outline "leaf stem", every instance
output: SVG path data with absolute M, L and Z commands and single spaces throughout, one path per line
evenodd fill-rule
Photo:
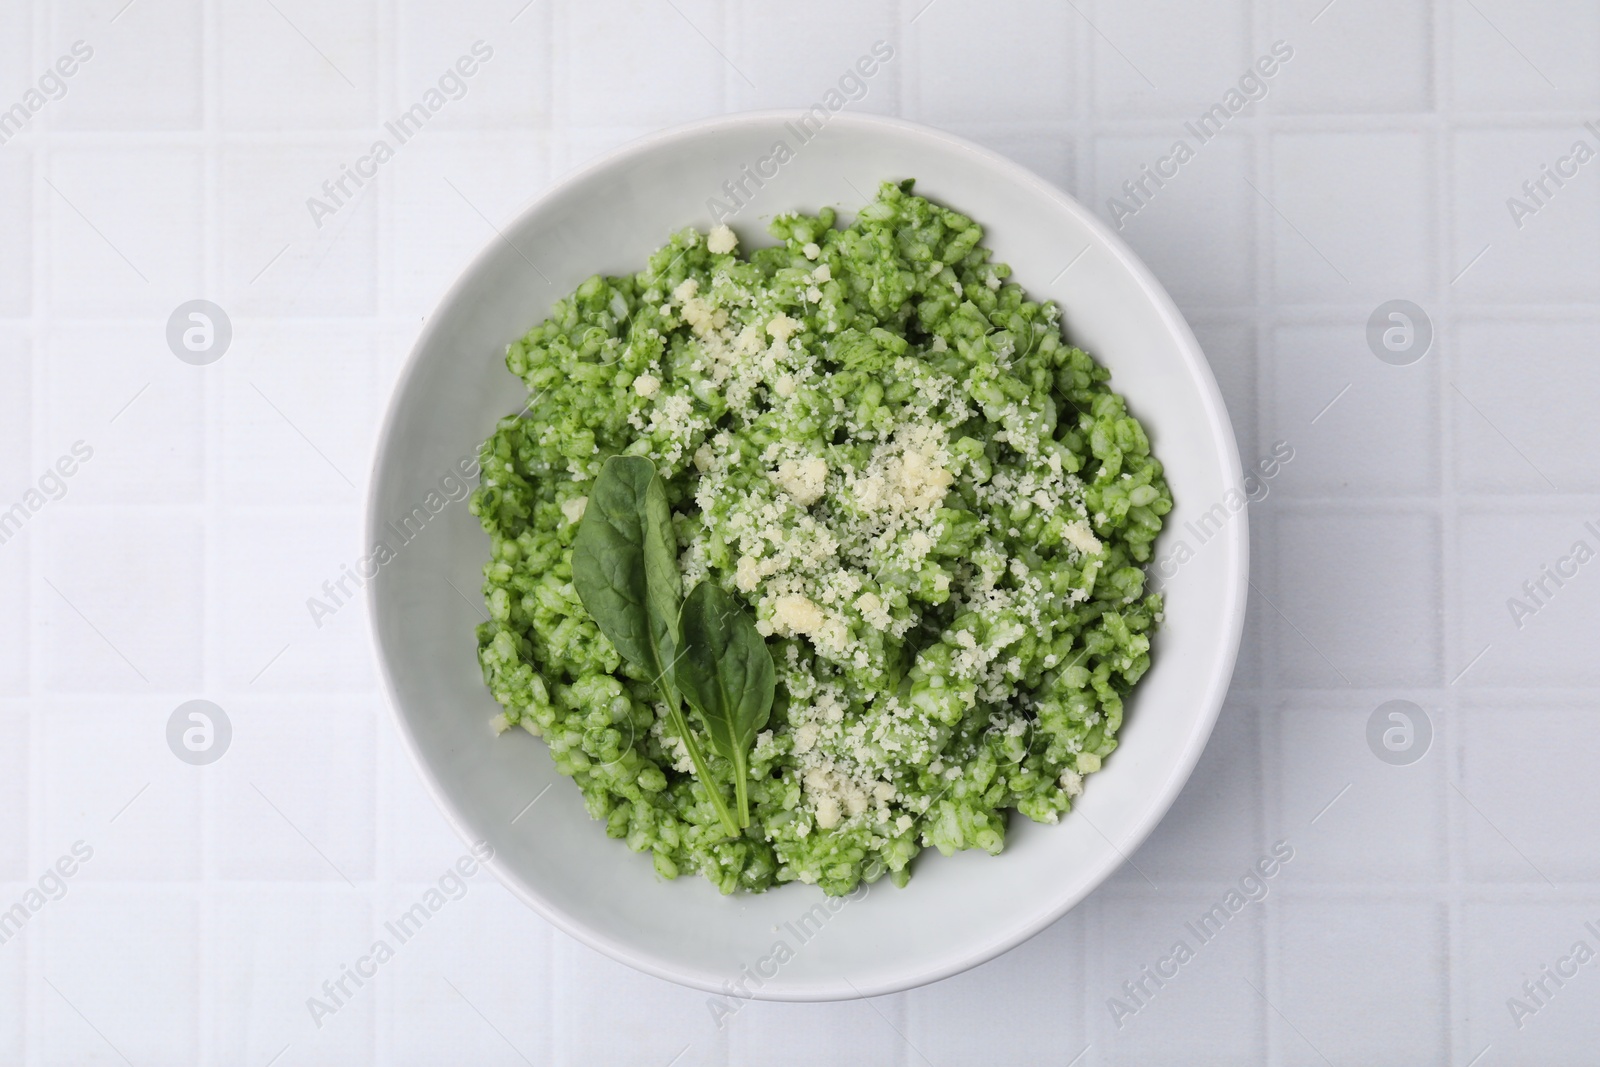
M 670 715 L 673 727 L 683 741 L 688 752 L 697 777 L 705 787 L 720 820 L 730 836 L 739 837 L 741 823 L 733 817 L 711 774 L 699 745 L 691 732 L 678 695 L 671 691 L 668 695 Z M 741 789 L 743 784 L 742 780 L 737 784 Z
M 748 768 L 742 752 L 738 752 L 734 761 L 736 802 L 739 810 L 739 823 L 741 827 L 748 827 L 750 822 L 748 792 L 747 788 Z

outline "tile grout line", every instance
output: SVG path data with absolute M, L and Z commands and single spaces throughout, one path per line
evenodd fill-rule
M 1276 352 L 1277 306 L 1273 303 L 1274 225 L 1259 195 L 1251 201 L 1254 325 L 1253 331 L 1254 447 L 1258 450 L 1271 431 L 1263 425 L 1271 411 L 1264 398 L 1276 397 L 1277 369 L 1275 360 L 1262 358 L 1262 353 Z M 1256 789 L 1262 831 L 1270 824 L 1283 825 L 1281 717 L 1283 702 L 1276 691 L 1281 683 L 1280 658 L 1262 646 L 1268 640 L 1275 651 L 1282 638 L 1281 627 L 1269 627 L 1258 613 L 1255 621 L 1262 697 L 1255 702 L 1260 773 Z M 1281 922 L 1277 909 L 1268 909 L 1259 948 L 1260 982 L 1276 1001 L 1281 999 L 1278 951 L 1281 941 Z M 1251 141 L 1250 170 L 1260 188 L 1273 188 L 1273 129 L 1258 120 L 1265 115 L 1265 108 L 1246 129 Z M 1261 508 L 1248 515 L 1253 544 L 1266 546 L 1266 563 L 1275 577 L 1279 574 L 1278 542 L 1269 533 L 1277 528 L 1276 517 Z M 1266 1064 L 1276 1062 L 1279 1041 L 1274 1021 L 1263 1005 L 1256 1003 L 1253 1023 L 1260 1052 Z M 1261 55 L 1272 36 L 1272 15 L 1267 5 L 1250 2 L 1252 55 Z M 1248 594 L 1246 600 L 1246 636 L 1251 622 Z M 1275 709 L 1270 719 L 1259 712 L 1264 705 Z
M 1440 494 L 1440 607 L 1445 624 L 1440 639 L 1439 683 L 1448 675 L 1462 645 L 1456 584 L 1450 579 L 1460 562 L 1459 462 L 1455 450 L 1454 405 L 1448 391 L 1456 356 L 1456 307 L 1451 278 L 1456 194 L 1451 179 L 1455 165 L 1454 54 L 1449 0 L 1434 0 L 1431 9 L 1434 43 L 1433 86 L 1436 109 L 1442 118 L 1435 131 L 1433 216 L 1435 261 L 1434 280 L 1440 323 L 1436 326 L 1434 362 Z M 1464 815 L 1458 791 L 1447 790 L 1443 799 L 1442 822 L 1447 887 L 1444 895 L 1445 1019 L 1455 1019 L 1454 1005 L 1467 1003 L 1464 977 L 1454 964 L 1465 946 L 1463 927 L 1463 839 Z M 1446 781 L 1454 778 L 1461 739 L 1458 693 L 1449 684 L 1441 686 L 1443 733 L 1449 745 L 1436 745 Z M 1453 1026 L 1445 1036 L 1451 1062 L 1461 1062 L 1466 1055 L 1463 1036 Z
M 204 173 L 202 293 L 194 295 L 220 302 L 223 296 L 222 189 L 223 156 L 220 83 L 221 0 L 204 0 L 201 11 L 202 123 L 205 132 Z M 217 546 L 223 477 L 224 420 L 220 417 L 226 393 L 221 375 L 207 373 L 201 393 L 205 424 L 202 482 L 205 504 L 201 562 L 204 594 L 200 695 L 210 699 L 219 677 L 223 651 L 216 639 L 221 570 Z M 219 921 L 213 876 L 214 844 L 220 840 L 218 788 L 213 775 L 202 775 L 200 786 L 200 839 L 197 844 L 201 898 L 197 903 L 200 941 L 197 950 L 200 989 L 196 1017 L 199 1030 L 196 1046 L 201 1062 L 207 1062 L 222 1010 L 217 1001 L 217 963 L 214 940 Z
M 47 199 L 41 194 L 49 169 L 49 141 L 30 148 L 28 173 L 30 200 L 30 287 L 28 344 L 30 373 L 29 400 L 28 470 L 36 469 L 37 457 L 44 454 L 44 430 L 37 415 L 45 409 L 46 383 L 44 324 L 49 320 L 46 291 L 40 280 L 48 276 Z M 39 635 L 44 632 L 40 590 L 39 539 L 37 529 L 26 532 L 23 547 L 27 554 L 26 580 L 28 621 L 25 689 L 28 708 L 28 842 L 25 849 L 29 871 L 40 869 L 45 853 L 45 787 L 38 769 L 44 765 L 44 731 L 46 720 L 39 707 L 38 682 L 44 654 Z M 22 946 L 25 953 L 22 1039 L 24 1062 L 31 1065 L 41 1064 L 43 1035 L 37 1018 L 43 1001 L 43 961 L 33 938 Z M 39 70 L 48 51 L 49 26 L 47 0 L 34 0 L 30 8 L 32 67 Z
M 393 834 L 395 740 L 382 711 L 387 701 L 381 694 L 376 708 L 370 709 L 373 762 L 370 853 L 368 857 L 373 881 L 365 902 L 368 930 L 375 939 L 379 936 L 384 915 L 397 895 L 393 887 L 395 838 Z M 397 169 L 386 167 L 374 186 L 374 307 L 378 314 L 370 319 L 366 337 L 367 388 L 371 390 L 384 349 L 394 335 L 385 325 L 398 317 L 396 251 L 397 197 Z M 380 0 L 374 12 L 380 42 L 387 36 L 387 47 L 373 47 L 375 125 L 383 123 L 383 115 L 397 113 L 401 99 L 405 56 L 403 43 L 406 20 L 399 0 Z M 377 1063 L 393 1062 L 397 1042 L 397 981 L 375 982 L 373 1024 L 368 1039 Z M 365 516 L 357 512 L 353 541 L 360 539 Z M 370 590 L 363 590 L 354 608 L 364 612 Z M 361 449 L 363 465 L 370 464 L 369 445 Z M 384 399 L 378 398 L 374 411 L 381 412 Z M 365 469 L 358 477 L 363 486 L 367 481 Z
M 1254 267 L 1253 302 L 1254 306 L 1252 387 L 1254 448 L 1259 452 L 1271 432 L 1264 424 L 1270 410 L 1264 398 L 1276 395 L 1277 374 L 1275 360 L 1261 358 L 1263 353 L 1276 351 L 1277 305 L 1271 303 L 1274 260 L 1271 223 L 1258 196 L 1252 204 Z M 1262 838 L 1272 835 L 1268 825 L 1282 826 L 1281 710 L 1279 657 L 1268 653 L 1263 642 L 1271 640 L 1275 649 L 1279 639 L 1258 614 L 1255 623 L 1261 694 L 1251 703 L 1256 713 L 1258 764 L 1263 770 L 1255 784 Z M 1267 910 L 1258 951 L 1261 987 L 1281 999 L 1278 951 L 1281 940 L 1280 908 Z M 1247 129 L 1252 140 L 1251 166 L 1258 185 L 1270 188 L 1273 171 L 1272 164 L 1273 127 L 1258 120 L 1266 115 L 1264 110 Z M 1248 516 L 1254 544 L 1271 545 L 1267 565 L 1277 574 L 1276 516 L 1260 509 Z M 1253 0 L 1249 3 L 1252 55 L 1264 55 L 1273 34 L 1270 8 Z M 1255 1004 L 1254 1027 L 1260 1053 L 1268 1064 L 1275 1061 L 1277 1041 L 1273 1020 L 1262 1004 Z M 1260 713 L 1264 705 L 1275 708 L 1270 720 Z M 1247 596 L 1246 639 L 1251 624 Z
M 1255 389 L 1256 449 L 1273 433 L 1265 424 L 1276 407 L 1279 374 L 1276 360 L 1262 357 L 1266 353 L 1275 353 L 1281 310 L 1274 300 L 1275 230 L 1269 207 L 1258 195 L 1251 202 L 1253 273 L 1254 334 L 1256 365 L 1252 376 Z M 1255 618 L 1261 689 L 1256 708 L 1271 707 L 1271 715 L 1258 715 L 1257 743 L 1262 771 L 1257 789 L 1262 827 L 1286 825 L 1282 784 L 1282 665 L 1277 651 L 1284 640 L 1281 626 L 1270 626 L 1259 611 Z M 1261 987 L 1276 1001 L 1282 1000 L 1280 953 L 1283 926 L 1279 909 L 1269 909 L 1264 919 L 1259 958 Z M 1265 120 L 1269 112 L 1261 111 L 1247 129 L 1251 142 L 1250 165 L 1258 187 L 1275 191 L 1273 149 L 1276 124 Z M 1281 551 L 1275 535 L 1278 516 L 1261 508 L 1249 515 L 1253 558 L 1262 557 L 1262 571 L 1272 574 L 1275 583 L 1281 579 Z M 1281 1054 L 1279 1026 L 1263 1004 L 1255 1003 L 1253 1021 L 1264 1063 L 1277 1063 Z M 1261 55 L 1273 35 L 1272 16 L 1266 5 L 1253 3 L 1253 54 Z

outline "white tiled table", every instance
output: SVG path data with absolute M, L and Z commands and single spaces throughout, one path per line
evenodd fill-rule
M 1600 120 L 1600 7 L 1577 0 L 1195 0 L 1174 11 L 1158 0 L 824 0 L 787 15 L 733 0 L 349 2 L 286 0 L 0 0 L 0 109 L 82 39 L 95 54 L 0 153 L 0 511 L 81 440 L 94 454 L 0 552 L 0 909 L 20 899 L 79 840 L 94 854 L 0 951 L 0 1064 L 626 1063 L 647 1064 L 1581 1064 L 1600 1056 L 1600 959 L 1585 965 L 1517 1027 L 1506 1002 L 1600 924 L 1599 563 L 1589 562 L 1518 627 L 1505 602 L 1600 524 L 1600 161 L 1589 162 L 1518 228 L 1505 203 Z M 967 976 L 870 1003 L 747 1006 L 719 1032 L 702 995 L 634 974 L 558 934 L 483 876 L 319 1028 L 305 1003 L 463 851 L 421 791 L 381 708 L 359 602 L 314 626 L 304 602 L 356 555 L 364 476 L 382 402 L 419 323 L 463 262 L 525 198 L 599 151 L 665 125 L 723 111 L 810 103 L 878 38 L 897 52 L 857 107 L 941 125 L 1012 155 L 1099 209 L 1281 38 L 1295 57 L 1123 230 L 1193 321 L 1224 388 L 1247 462 L 1288 441 L 1295 455 L 1251 514 L 1256 594 L 1235 689 L 1199 771 L 1160 830 L 1100 892 L 1034 941 Z M 316 228 L 304 203 L 480 38 L 495 55 L 354 201 Z M 1281 838 L 1296 853 L 1252 904 L 1119 1028 L 1107 1004 Z M 168 715 L 194 697 L 218 702 L 233 724 L 231 751 L 209 768 L 180 763 L 164 741 Z M 180 363 L 163 338 L 173 308 L 204 296 L 232 316 L 233 347 L 210 367 Z M 1424 307 L 1436 339 L 1420 363 L 1391 367 L 1366 348 L 1367 316 L 1396 297 Z M 1422 705 L 1435 734 L 1422 760 L 1391 767 L 1368 750 L 1367 717 L 1391 698 Z

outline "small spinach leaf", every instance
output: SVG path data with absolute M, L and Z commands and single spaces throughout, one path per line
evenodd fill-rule
M 748 756 L 758 732 L 765 727 L 770 715 L 775 691 L 775 666 L 765 642 L 745 608 L 715 582 L 707 579 L 696 586 L 685 601 L 680 616 L 682 647 L 675 668 L 677 685 L 703 718 L 713 748 L 733 765 L 740 826 L 749 826 Z

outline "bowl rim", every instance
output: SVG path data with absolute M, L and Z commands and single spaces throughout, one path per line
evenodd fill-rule
M 795 989 L 764 987 L 750 993 L 752 999 L 783 1002 L 827 1002 L 860 999 L 901 992 L 957 975 L 1011 951 L 1069 912 L 1120 868 L 1163 819 L 1187 783 L 1213 731 L 1236 666 L 1246 614 L 1249 580 L 1248 506 L 1228 524 L 1223 565 L 1232 573 L 1219 614 L 1224 640 L 1221 654 L 1211 662 L 1184 750 L 1129 831 L 1118 840 L 1105 839 L 1118 858 L 1074 891 L 1055 899 L 1008 934 L 915 970 L 861 986 L 844 977 Z M 1163 325 L 1177 338 L 1185 363 L 1198 382 L 1211 444 L 1223 455 L 1225 487 L 1242 491 L 1243 473 L 1237 443 L 1215 375 L 1184 316 L 1153 273 L 1103 220 L 1070 194 L 1010 158 L 948 131 L 895 117 L 840 110 L 828 122 L 867 131 L 886 130 L 938 143 L 980 160 L 1002 180 L 1032 189 L 1083 225 L 1130 275 L 1154 306 Z M 400 404 L 419 371 L 424 353 L 436 345 L 441 309 L 460 301 L 507 232 L 548 201 L 602 173 L 667 144 L 730 128 L 793 120 L 797 111 L 779 108 L 731 112 L 669 127 L 627 142 L 564 174 L 524 201 L 458 272 L 424 323 L 392 386 L 371 457 L 363 537 L 374 544 L 384 521 L 379 512 L 379 474 L 392 450 Z M 724 994 L 723 978 L 640 952 L 571 918 L 494 857 L 483 863 L 512 894 L 561 931 L 617 961 L 649 975 L 713 994 Z M 379 619 L 377 588 L 383 579 L 382 571 L 372 579 L 366 606 L 369 633 L 386 703 L 406 752 L 438 809 L 461 841 L 472 843 L 474 836 L 427 761 L 402 709 Z

